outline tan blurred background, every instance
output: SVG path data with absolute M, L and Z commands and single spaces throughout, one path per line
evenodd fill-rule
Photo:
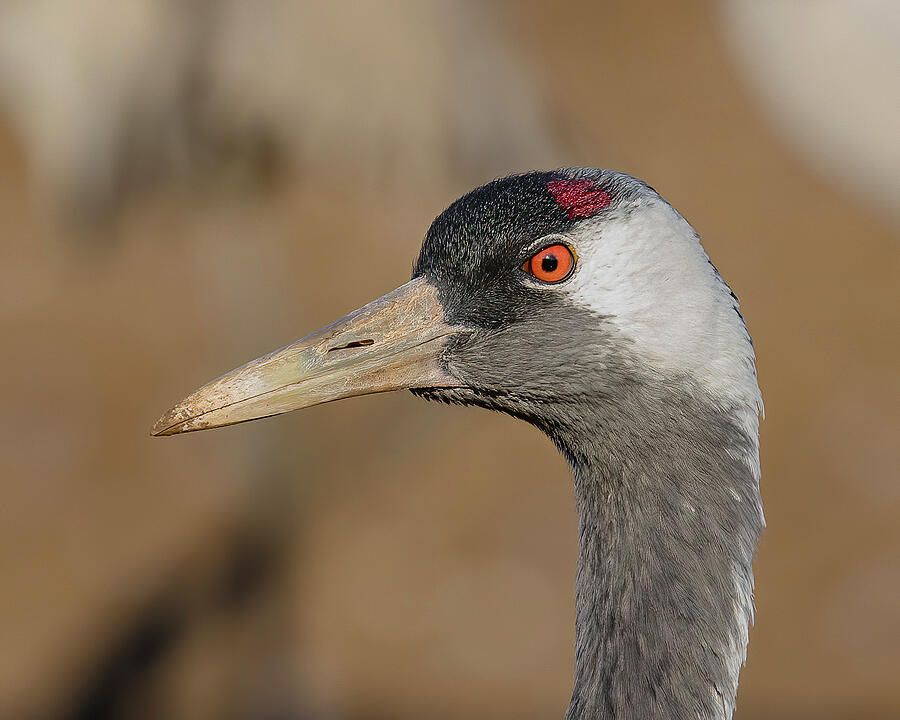
M 565 464 L 539 432 L 498 414 L 426 404 L 405 393 L 361 398 L 221 431 L 153 440 L 147 431 L 162 410 L 206 380 L 294 339 L 405 281 L 428 223 L 449 202 L 476 184 L 513 171 L 575 164 L 616 168 L 642 177 L 662 192 L 701 232 L 711 257 L 740 297 L 756 346 L 767 417 L 762 426 L 763 489 L 768 525 L 757 563 L 757 616 L 739 696 L 739 719 L 900 718 L 900 488 L 898 446 L 898 281 L 900 277 L 900 12 L 894 0 L 684 0 L 290 2 L 286 0 L 7 0 L 0 11 L 0 718 L 405 719 L 562 717 L 571 687 L 576 536 L 571 483 Z

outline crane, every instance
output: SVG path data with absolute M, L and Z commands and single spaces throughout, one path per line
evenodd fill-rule
M 565 720 L 694 718 L 721 720 L 732 717 L 753 611 L 753 556 L 764 522 L 759 487 L 758 427 L 762 408 L 753 347 L 736 299 L 709 259 L 691 225 L 649 185 L 627 174 L 591 168 L 571 168 L 499 178 L 462 196 L 436 218 L 426 235 L 410 282 L 296 342 L 220 377 L 181 401 L 155 423 L 153 435 L 168 435 L 232 424 L 361 394 L 407 389 L 426 399 L 494 409 L 531 423 L 547 434 L 571 465 L 579 520 L 574 687 Z

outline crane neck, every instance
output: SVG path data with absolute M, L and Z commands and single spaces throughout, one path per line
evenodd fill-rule
M 688 394 L 674 399 L 670 387 L 655 393 L 638 387 L 625 402 L 578 406 L 577 422 L 546 429 L 573 465 L 580 545 L 576 590 L 576 639 L 575 684 L 566 720 L 697 718 L 701 720 L 728 720 L 734 711 L 739 669 L 744 662 L 752 611 L 752 559 L 763 522 L 758 485 L 758 459 L 756 408 L 725 411 Z

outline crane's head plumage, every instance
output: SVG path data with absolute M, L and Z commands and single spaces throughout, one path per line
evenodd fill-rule
M 161 418 L 154 432 L 168 434 L 238 422 L 355 394 L 405 388 L 431 399 L 487 406 L 542 424 L 565 422 L 560 410 L 585 402 L 615 401 L 617 389 L 636 383 L 678 387 L 711 399 L 719 407 L 733 407 L 752 431 L 759 402 L 752 348 L 733 294 L 715 271 L 691 226 L 648 185 L 628 175 L 606 170 L 576 168 L 523 174 L 495 180 L 466 194 L 440 214 L 427 232 L 410 283 L 315 334 L 213 382 Z M 552 253 L 540 267 L 533 264 L 549 249 Z
M 535 420 L 551 404 L 612 400 L 623 383 L 677 384 L 739 410 L 747 422 L 754 425 L 759 399 L 751 344 L 734 296 L 709 261 L 696 233 L 678 212 L 645 183 L 619 172 L 580 168 L 527 174 L 496 180 L 465 195 L 437 217 L 427 234 L 413 273 L 435 287 L 449 324 L 469 328 L 452 339 L 441 358 L 446 372 L 460 381 L 458 387 L 414 390 L 427 398 L 483 405 Z M 528 271 L 527 261 L 545 247 L 562 245 L 570 249 L 575 260 L 571 272 L 559 282 L 544 282 Z

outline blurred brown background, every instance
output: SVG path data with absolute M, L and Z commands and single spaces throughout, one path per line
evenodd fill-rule
M 405 393 L 362 398 L 224 430 L 162 440 L 147 434 L 158 414 L 204 381 L 300 336 L 405 281 L 427 225 L 453 198 L 492 177 L 534 167 L 589 165 L 624 170 L 650 181 L 700 230 L 711 257 L 740 297 L 756 346 L 767 417 L 762 426 L 763 489 L 768 525 L 757 563 L 757 614 L 738 702 L 740 719 L 900 717 L 900 484 L 898 480 L 898 248 L 900 169 L 900 19 L 896 3 L 782 0 L 520 2 L 211 0 L 12 0 L 0 11 L 0 718 L 347 718 L 561 718 L 571 687 L 576 529 L 569 472 L 548 441 L 526 425 L 484 411 L 428 405 Z

